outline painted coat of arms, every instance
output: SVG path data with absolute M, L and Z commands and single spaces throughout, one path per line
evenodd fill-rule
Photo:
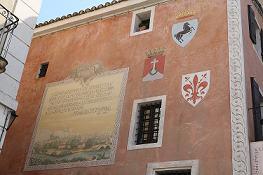
M 196 19 L 192 19 L 194 20 L 191 20 L 179 23 L 173 25 L 172 30 L 172 35 L 173 39 L 179 46 L 184 47 L 192 40 L 196 33 L 198 28 L 198 20 Z
M 182 77 L 182 94 L 185 100 L 193 106 L 195 107 L 197 104 L 201 102 L 206 95 L 209 89 L 210 83 L 210 71 L 202 71 L 204 72 L 200 72 L 184 75 Z
M 143 81 L 151 81 L 163 78 L 164 74 L 164 72 L 165 56 L 161 53 L 163 53 L 163 50 L 155 50 L 147 53 L 148 58 L 146 59 L 145 60 L 143 76 Z

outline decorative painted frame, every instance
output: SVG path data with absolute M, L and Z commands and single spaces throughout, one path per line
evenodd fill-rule
M 184 160 L 180 161 L 171 161 L 167 162 L 149 163 L 147 165 L 147 171 L 146 175 L 156 175 L 156 172 L 160 171 L 171 170 L 183 170 L 187 169 L 187 170 L 191 169 L 191 175 L 199 175 L 199 160 Z
M 153 7 L 150 7 L 138 10 L 133 12 L 132 21 L 130 31 L 130 36 L 134 36 L 146 33 L 153 31 L 154 16 L 155 14 L 155 6 L 151 6 Z M 149 29 L 143 30 L 144 31 L 134 32 L 134 30 L 136 22 L 136 16 L 141 13 L 148 12 L 146 11 L 150 11 L 151 15 L 150 13 L 150 22 Z
M 233 175 L 251 175 L 250 159 L 249 146 L 248 133 L 247 110 L 246 98 L 245 77 L 244 59 L 243 38 L 242 26 L 241 7 L 241 0 L 227 0 L 228 27 L 228 35 L 229 57 L 230 86 L 230 104 L 231 120 L 232 142 L 232 159 Z
M 132 114 L 130 125 L 129 135 L 128 140 L 127 150 L 134 150 L 139 149 L 152 148 L 161 147 L 162 145 L 163 134 L 164 122 L 165 113 L 166 99 L 166 95 L 162 95 L 164 96 L 159 96 L 142 99 L 136 100 L 134 100 Z M 161 112 L 159 125 L 159 129 L 158 142 L 156 143 L 145 144 L 137 145 L 135 143 L 136 135 L 135 137 L 136 125 L 138 118 L 138 108 L 140 104 L 145 103 L 152 102 L 154 101 L 161 101 Z
M 29 162 L 31 153 L 33 149 L 34 138 L 36 137 L 36 132 L 38 125 L 40 121 L 40 114 L 43 106 L 44 98 L 46 95 L 47 91 L 47 87 L 48 87 L 60 84 L 64 84 L 75 80 L 69 79 L 58 82 L 51 83 L 46 85 L 46 87 L 41 103 L 40 109 L 37 118 L 34 130 L 26 160 L 25 164 L 24 171 L 45 170 L 50 169 L 60 169 L 78 167 L 86 167 L 93 166 L 106 165 L 110 165 L 114 163 L 115 161 L 115 157 L 116 153 L 119 134 L 119 131 L 121 119 L 123 104 L 125 93 L 126 86 L 128 78 L 128 74 L 129 68 L 121 68 L 123 69 L 119 69 L 111 71 L 104 72 L 96 76 L 98 77 L 106 75 L 110 75 L 115 74 L 121 72 L 123 72 L 123 79 L 122 79 L 120 92 L 119 99 L 119 106 L 116 114 L 115 127 L 115 133 L 117 133 L 113 136 L 112 143 L 112 152 L 110 156 L 110 159 L 95 161 L 88 161 L 69 163 L 63 163 L 55 165 L 47 165 L 29 166 Z

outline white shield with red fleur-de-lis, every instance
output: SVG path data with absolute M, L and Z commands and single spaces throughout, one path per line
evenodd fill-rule
M 210 72 L 209 70 L 207 71 L 200 72 L 184 75 L 182 77 L 182 94 L 185 100 L 193 106 L 195 107 L 197 104 L 201 102 L 207 93 L 209 89 L 210 83 Z

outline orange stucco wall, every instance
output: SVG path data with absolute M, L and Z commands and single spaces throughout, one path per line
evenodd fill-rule
M 227 32 L 227 21 L 226 0 L 205 1 L 201 0 L 185 0 L 183 1 L 172 1 L 156 6 L 154 22 L 154 28 L 152 32 L 132 37 L 129 36 L 132 13 L 128 13 L 103 20 L 61 31 L 33 39 L 31 48 L 25 66 L 18 97 L 19 107 L 17 112 L 19 116 L 8 133 L 3 150 L 0 156 L 0 174 L 5 175 L 23 175 L 85 175 L 145 175 L 147 162 L 155 162 L 200 159 L 200 174 L 205 175 L 232 175 L 231 156 L 231 143 L 229 99 L 229 78 Z M 115 164 L 107 166 L 26 172 L 23 172 L 26 156 L 30 143 L 45 86 L 48 83 L 64 80 L 74 68 L 81 64 L 99 63 L 107 69 L 112 70 L 129 66 L 129 75 L 123 107 L 118 145 Z M 127 145 L 133 101 L 137 99 L 155 96 L 167 95 L 163 143 L 161 148 L 127 151 Z M 181 95 L 181 75 L 206 70 L 211 70 L 211 83 L 209 91 L 204 100 L 195 108 L 186 102 Z M 164 75 L 163 79 L 150 82 L 143 82 L 142 77 L 146 50 L 164 47 L 166 59 Z M 179 22 L 197 17 L 199 21 L 199 28 L 195 37 L 185 48 L 180 47 L 173 41 L 171 31 L 173 23 Z M 176 20 L 176 14 L 180 11 L 189 8 L 197 9 L 196 16 L 185 19 Z M 45 78 L 35 79 L 37 74 L 40 64 L 49 61 L 49 68 Z
M 263 64 L 261 56 L 258 56 L 251 40 L 249 35 L 248 18 L 248 10 L 247 5 L 252 5 L 253 3 L 249 0 L 244 0 L 246 1 L 242 1 L 242 15 L 243 33 L 244 41 L 243 39 L 244 47 L 244 53 L 245 63 L 244 61 L 245 66 L 246 84 L 247 105 L 248 108 L 252 108 L 252 99 L 251 84 L 250 77 L 254 77 L 261 89 L 262 91 L 263 87 Z M 249 134 L 249 138 L 250 142 L 255 140 L 254 135 L 253 110 L 248 110 L 248 118 Z M 256 14 L 256 19 L 262 29 L 263 27 L 263 19 L 258 12 L 256 8 L 254 8 L 255 16 Z

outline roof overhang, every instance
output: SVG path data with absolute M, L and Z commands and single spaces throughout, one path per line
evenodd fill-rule
M 59 31 L 70 28 L 74 27 L 106 18 L 110 17 L 131 11 L 156 5 L 156 4 L 163 3 L 168 1 L 170 0 L 127 0 L 129 1 L 124 1 L 115 5 L 103 8 L 87 13 L 81 15 L 75 16 L 59 21 L 46 25 L 36 28 L 35 29 L 33 38 L 45 35 Z

